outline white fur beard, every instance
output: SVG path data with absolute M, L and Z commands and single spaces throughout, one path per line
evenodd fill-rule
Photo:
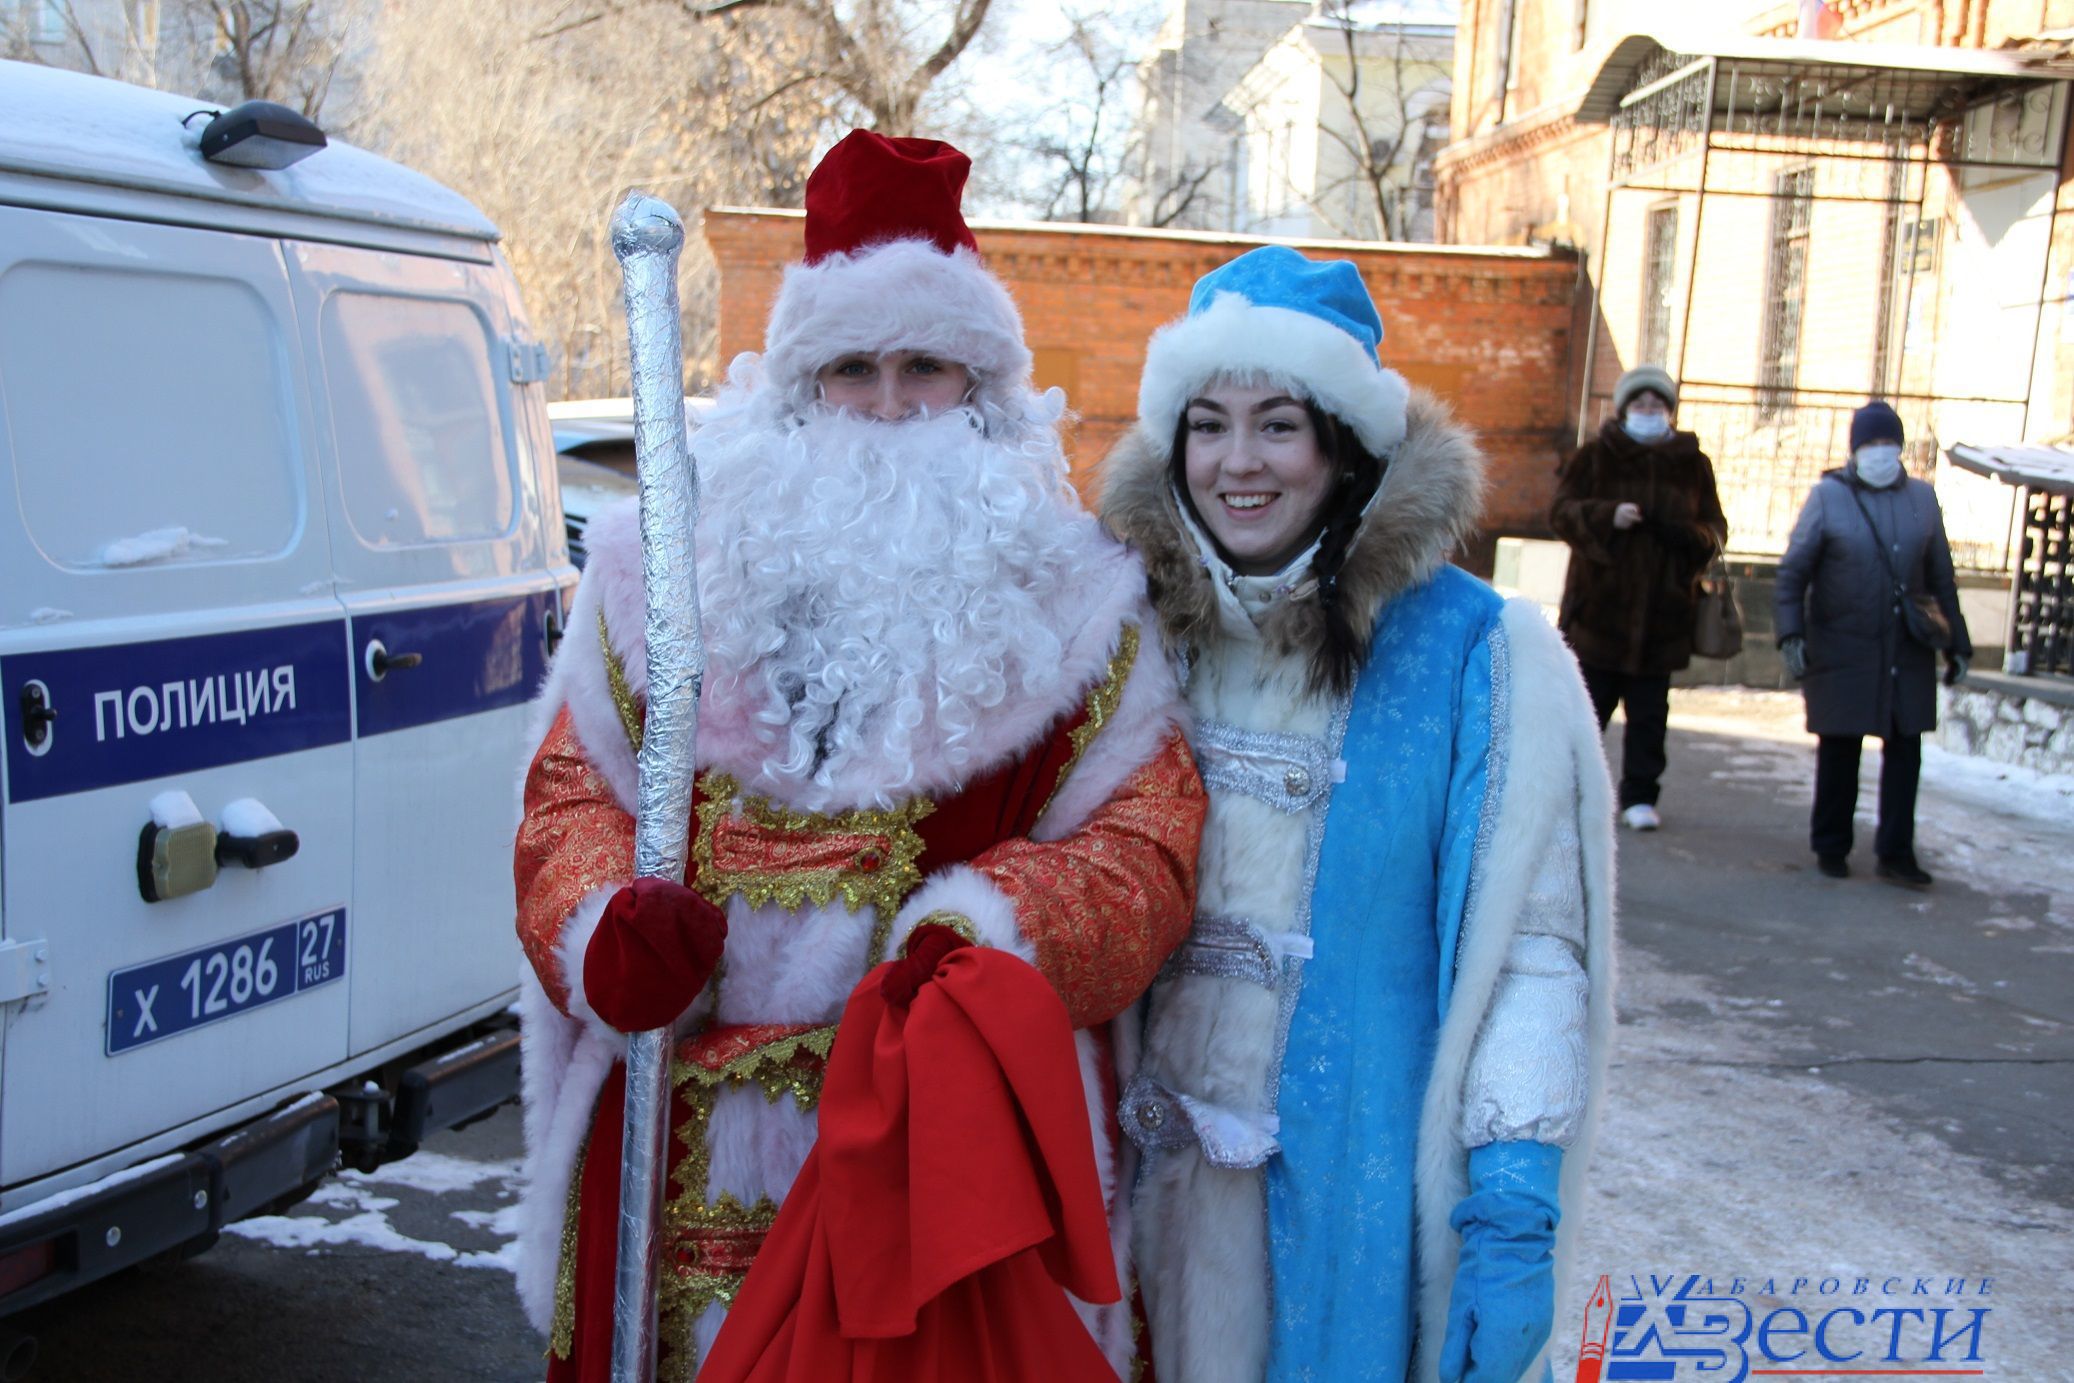
M 824 410 L 776 424 L 764 408 L 724 406 L 693 438 L 703 488 L 699 546 L 709 705 L 733 722 L 729 739 L 748 746 L 748 786 L 765 791 L 810 782 L 826 790 L 844 784 L 846 767 L 870 772 L 874 798 L 888 806 L 906 795 L 918 742 L 952 769 L 965 769 L 981 718 L 1015 697 L 1057 695 L 1064 647 L 1053 610 L 1094 525 L 1067 488 L 1056 426 L 1040 414 L 982 422 L 970 409 L 892 424 Z

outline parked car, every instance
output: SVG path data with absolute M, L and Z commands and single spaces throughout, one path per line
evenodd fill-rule
M 287 168 L 225 120 L 184 122 L 198 101 L 39 66 L 0 61 L 0 850 L 0 1316 L 166 1251 L 204 1248 L 228 1222 L 302 1196 L 341 1161 L 364 1168 L 411 1152 L 428 1132 L 482 1115 L 516 1094 L 516 974 L 509 868 L 513 775 L 525 757 L 527 716 L 577 575 L 565 549 L 542 382 L 547 370 L 492 224 L 457 194 L 407 169 L 335 142 Z M 314 148 L 322 133 L 260 123 L 262 136 Z
M 621 470 L 562 451 L 556 456 L 566 543 L 571 561 L 580 568 L 586 559 L 584 533 L 590 521 L 607 505 L 638 492 L 638 483 L 634 477 Z
M 584 559 L 583 530 L 601 507 L 637 490 L 635 449 L 631 399 L 626 397 L 556 402 L 548 406 L 560 471 L 566 535 L 571 559 L 580 567 Z M 686 397 L 687 426 L 694 428 L 712 405 L 710 398 Z

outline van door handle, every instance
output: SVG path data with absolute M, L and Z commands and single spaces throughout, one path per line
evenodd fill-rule
M 418 667 L 423 661 L 423 655 L 416 652 L 390 653 L 379 639 L 369 641 L 365 650 L 364 665 L 371 680 L 381 681 L 391 669 L 406 669 Z

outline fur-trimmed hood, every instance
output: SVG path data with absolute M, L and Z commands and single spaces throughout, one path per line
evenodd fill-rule
M 1450 550 L 1477 526 L 1483 502 L 1485 461 L 1472 433 L 1431 393 L 1415 388 L 1410 393 L 1404 439 L 1392 452 L 1381 486 L 1341 570 L 1339 590 L 1358 628 L 1368 628 L 1387 600 L 1425 580 L 1446 561 Z M 1152 596 L 1169 642 L 1201 649 L 1222 637 L 1214 580 L 1182 518 L 1169 476 L 1170 435 L 1157 437 L 1141 423 L 1123 438 L 1104 460 L 1101 514 L 1111 530 L 1142 555 Z M 1281 653 L 1322 650 L 1325 615 L 1313 589 L 1280 600 L 1261 623 L 1262 638 Z

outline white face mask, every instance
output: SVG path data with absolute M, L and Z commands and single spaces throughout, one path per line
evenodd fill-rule
M 1630 437 L 1639 443 L 1650 444 L 1661 440 L 1671 432 L 1671 420 L 1668 415 L 1660 413 L 1640 413 L 1631 411 L 1623 419 L 1622 427 Z
M 1896 483 L 1902 476 L 1900 444 L 1882 442 L 1869 444 L 1859 447 L 1853 457 L 1856 472 L 1861 482 L 1872 488 L 1884 489 Z

